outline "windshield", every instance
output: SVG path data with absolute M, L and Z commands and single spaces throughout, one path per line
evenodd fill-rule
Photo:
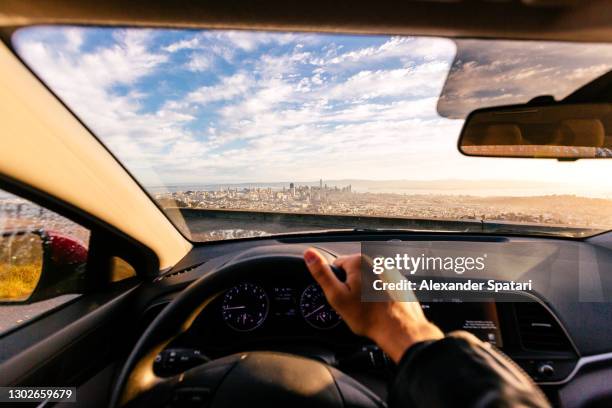
M 191 240 L 203 241 L 325 229 L 364 228 L 471 231 L 516 231 L 527 234 L 589 235 L 612 228 L 612 160 L 560 161 L 463 157 L 457 150 L 457 139 L 466 114 L 478 107 L 525 102 L 538 95 L 552 95 L 559 100 L 612 68 L 612 45 L 468 40 L 453 41 L 441 38 L 234 31 L 209 31 L 48 26 L 21 29 L 14 34 L 13 43 L 19 55 L 116 156 L 166 212 L 175 225 Z

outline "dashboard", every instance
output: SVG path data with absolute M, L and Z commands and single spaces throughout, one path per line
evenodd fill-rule
M 174 339 L 159 355 L 155 370 L 160 375 L 172 374 L 199 363 L 202 358 L 217 358 L 247 350 L 273 350 L 306 356 L 324 361 L 362 382 L 384 398 L 388 382 L 393 377 L 395 366 L 369 339 L 354 335 L 334 310 L 327 303 L 321 291 L 305 268 L 287 269 L 271 263 L 254 267 L 245 279 L 231 283 L 223 292 L 217 294 L 197 316 L 189 329 Z M 577 399 L 580 395 L 571 385 L 578 372 L 592 361 L 602 364 L 604 357 L 588 356 L 606 348 L 609 325 L 606 321 L 608 303 L 569 301 L 570 288 L 580 282 L 580 287 L 584 287 L 584 276 L 578 280 L 578 272 L 598 273 L 602 278 L 603 297 L 607 296 L 612 285 L 604 271 L 611 258 L 608 251 L 572 241 L 542 240 L 550 250 L 540 259 L 531 257 L 529 278 L 554 280 L 554 290 L 546 295 L 528 292 L 514 293 L 512 299 L 484 297 L 470 302 L 429 300 L 421 305 L 427 317 L 444 331 L 465 330 L 500 349 L 539 383 L 553 401 L 559 396 L 558 389 Z M 161 308 L 180 293 L 178 288 L 247 253 L 265 248 L 298 246 L 297 252 L 303 251 L 304 245 L 301 241 L 271 239 L 241 244 L 226 244 L 233 252 L 221 247 L 203 247 L 189 263 L 194 266 L 181 269 L 164 277 L 162 282 L 171 292 L 156 307 Z M 333 254 L 359 253 L 361 241 L 338 241 L 307 242 Z M 461 237 L 467 252 L 482 252 L 481 237 Z M 514 238 L 488 238 L 487 243 L 495 243 L 503 251 Z M 601 269 L 576 268 L 578 260 L 584 261 L 590 256 L 597 261 L 588 264 Z M 560 257 L 564 246 L 572 250 L 569 257 Z M 517 263 L 505 262 L 498 267 L 512 269 Z M 555 263 L 545 261 L 544 256 L 556 257 Z M 531 239 L 520 238 L 521 242 L 531 245 Z M 596 335 L 591 327 L 598 327 Z
M 184 352 L 215 358 L 246 350 L 276 350 L 316 358 L 338 367 L 356 377 L 367 373 L 368 379 L 359 378 L 374 388 L 384 388 L 381 383 L 376 386 L 376 381 L 392 377 L 394 366 L 385 354 L 370 340 L 353 334 L 341 318 L 327 302 L 322 291 L 306 270 L 282 270 L 272 264 L 267 267 L 253 269 L 250 279 L 238 282 L 218 295 L 199 313 L 189 330 L 174 340 L 160 357 L 157 372 L 163 375 L 179 372 L 199 360 L 183 356 Z M 464 330 L 501 349 L 526 370 L 536 381 L 548 382 L 563 378 L 571 372 L 577 356 L 570 341 L 555 318 L 544 305 L 526 296 L 521 302 L 500 302 L 489 298 L 468 302 L 429 301 L 421 303 L 425 315 L 445 332 Z M 175 353 L 177 357 L 171 358 L 168 353 Z M 540 343 L 540 336 L 548 343 Z M 527 323 L 524 319 L 536 319 Z M 185 360 L 185 364 L 179 363 L 181 358 Z

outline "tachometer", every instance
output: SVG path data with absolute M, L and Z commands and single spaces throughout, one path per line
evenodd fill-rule
M 269 307 L 269 301 L 266 292 L 259 286 L 249 283 L 242 283 L 228 290 L 225 294 L 222 305 L 222 313 L 224 321 L 233 329 L 239 331 L 250 331 L 256 329 L 263 323 L 267 316 Z
M 328 303 L 322 290 L 319 285 L 311 284 L 303 291 L 300 301 L 300 309 L 303 317 L 310 325 L 318 329 L 330 329 L 334 327 L 340 322 L 341 318 L 335 310 Z

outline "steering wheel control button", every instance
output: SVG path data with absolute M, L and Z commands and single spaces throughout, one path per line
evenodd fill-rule
M 162 376 L 173 375 L 179 373 L 206 362 L 210 360 L 202 354 L 200 350 L 192 349 L 166 349 L 157 355 L 154 361 L 154 372 Z
M 166 404 L 165 408 L 203 408 L 207 406 L 211 395 L 211 390 L 207 388 L 197 387 L 192 388 L 182 388 L 175 391 L 169 403 Z
M 363 369 L 386 369 L 391 367 L 392 365 L 387 355 L 376 345 L 367 345 L 362 347 L 359 351 L 353 353 L 340 360 L 340 367 L 360 370 Z

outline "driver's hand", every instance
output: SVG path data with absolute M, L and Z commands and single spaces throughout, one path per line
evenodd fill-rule
M 361 254 L 338 257 L 333 264 L 345 270 L 347 276 L 345 282 L 340 281 L 333 273 L 326 259 L 315 248 L 310 248 L 303 254 L 307 267 L 314 278 L 322 288 L 329 303 L 341 316 L 355 334 L 366 336 L 375 341 L 397 364 L 408 347 L 417 342 L 442 338 L 443 334 L 437 326 L 427 320 L 418 302 L 401 302 L 397 301 L 377 302 L 361 302 Z

